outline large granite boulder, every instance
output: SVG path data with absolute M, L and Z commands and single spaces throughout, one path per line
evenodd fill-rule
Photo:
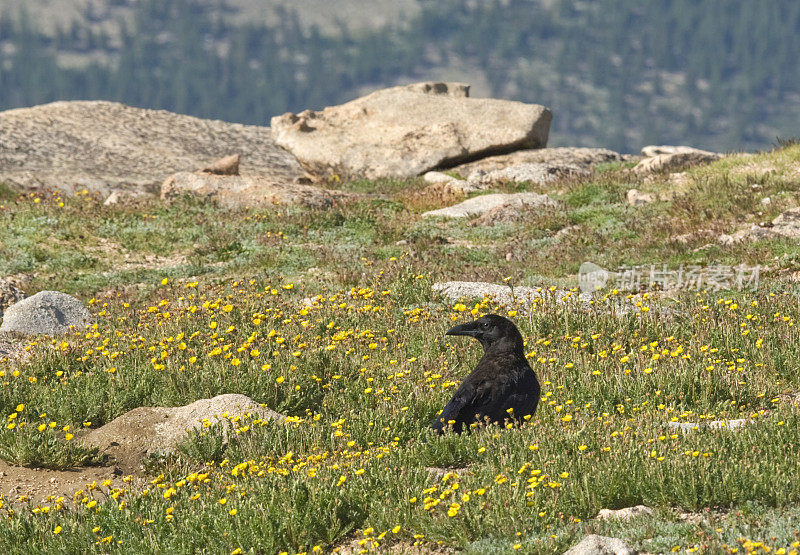
M 73 327 L 83 327 L 91 321 L 91 314 L 79 300 L 69 295 L 56 291 L 42 291 L 12 305 L 6 309 L 0 328 L 0 332 L 13 332 L 28 335 L 57 335 L 65 333 Z
M 157 192 L 166 176 L 179 171 L 194 171 L 223 156 L 237 153 L 241 155 L 241 175 L 262 175 L 290 181 L 305 174 L 294 158 L 275 144 L 268 127 L 250 126 L 196 118 L 160 110 L 147 110 L 105 101 L 68 101 L 0 112 L 0 181 L 28 189 L 48 188 L 69 191 L 86 189 L 106 195 L 116 189 Z
M 353 198 L 352 194 L 308 185 L 292 183 L 267 177 L 227 175 L 218 175 L 206 172 L 178 172 L 165 180 L 161 188 L 161 199 L 171 200 L 182 194 L 189 194 L 206 199 L 213 199 L 225 205 L 247 206 L 277 204 L 292 204 L 310 207 L 325 208 L 332 206 L 334 202 Z
M 336 174 L 345 178 L 358 177 L 375 178 L 416 176 L 436 168 L 448 167 L 489 155 L 504 153 L 523 148 L 540 148 L 546 146 L 552 114 L 544 106 L 504 100 L 469 98 L 469 85 L 458 83 L 417 83 L 377 91 L 342 105 L 325 108 L 321 111 L 306 110 L 298 114 L 288 113 L 272 118 L 271 125 L 275 141 L 294 155 L 307 170 L 321 176 Z

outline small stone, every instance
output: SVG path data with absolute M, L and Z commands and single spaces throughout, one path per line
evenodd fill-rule
M 662 146 L 658 147 L 650 146 L 642 149 L 643 156 L 648 156 L 639 162 L 633 169 L 634 173 L 642 174 L 666 171 L 673 171 L 688 166 L 708 163 L 722 157 L 721 154 L 684 146 L 673 147 L 669 146 Z
M 641 193 L 636 189 L 632 189 L 628 191 L 626 196 L 628 204 L 632 206 L 643 206 L 653 202 L 655 199 L 655 195 L 648 193 Z
M 685 433 L 703 428 L 714 429 L 727 429 L 732 430 L 744 427 L 749 422 L 745 419 L 733 419 L 731 420 L 722 420 L 699 422 L 668 422 L 667 425 L 671 428 L 679 430 Z
M 587 536 L 580 542 L 565 552 L 564 555 L 637 555 L 639 552 L 630 547 L 621 539 L 602 536 L 592 534 Z
M 761 199 L 761 204 L 765 206 L 767 206 L 771 204 L 771 198 L 769 197 L 765 197 Z
M 144 197 L 146 194 L 137 190 L 122 190 L 118 189 L 111 192 L 104 202 L 104 206 L 111 206 L 127 200 Z
M 201 170 L 203 172 L 218 175 L 239 175 L 239 168 L 240 158 L 239 154 L 234 154 L 219 159 L 213 162 Z
M 558 205 L 550 196 L 533 193 L 524 193 L 506 194 L 498 193 L 474 197 L 453 206 L 442 208 L 424 213 L 422 217 L 438 217 L 461 218 L 483 214 L 494 208 L 505 205 L 525 206 L 531 208 L 546 207 L 554 207 Z
M 597 518 L 601 520 L 621 520 L 626 521 L 636 517 L 653 514 L 653 510 L 650 508 L 643 505 L 638 505 L 617 510 L 605 509 L 600 510 Z
M 423 176 L 423 180 L 428 183 L 434 184 L 439 183 L 446 183 L 457 179 L 454 177 L 445 173 L 436 171 L 428 171 Z
M 42 291 L 10 306 L 5 312 L 0 332 L 14 332 L 29 335 L 57 335 L 65 333 L 73 326 L 80 327 L 89 323 L 92 318 L 90 313 L 79 300 L 69 295 L 55 291 Z

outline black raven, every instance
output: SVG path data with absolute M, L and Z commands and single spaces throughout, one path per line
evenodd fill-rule
M 534 414 L 540 397 L 540 386 L 536 376 L 524 356 L 522 335 L 511 321 L 499 315 L 489 314 L 471 322 L 453 327 L 445 335 L 463 335 L 473 337 L 479 341 L 484 349 L 484 355 L 473 371 L 465 378 L 452 398 L 431 425 L 432 429 L 441 435 L 450 425 L 455 433 L 460 433 L 465 425 L 488 420 L 494 423 L 502 423 L 507 419 L 518 422 L 526 416 Z

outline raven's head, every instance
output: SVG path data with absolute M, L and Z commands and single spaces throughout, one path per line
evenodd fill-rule
M 456 326 L 447 331 L 445 335 L 462 335 L 472 337 L 478 340 L 487 351 L 491 348 L 507 348 L 521 351 L 523 347 L 523 339 L 513 322 L 501 316 L 494 314 L 488 314 L 474 321 Z

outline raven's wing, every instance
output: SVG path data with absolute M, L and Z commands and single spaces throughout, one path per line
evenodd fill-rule
M 501 421 L 509 416 L 516 420 L 522 419 L 527 415 L 532 415 L 535 413 L 540 397 L 541 390 L 535 373 L 528 367 L 520 372 L 519 379 L 513 386 L 514 391 L 503 405 L 499 411 L 497 420 Z M 509 408 L 513 408 L 513 414 L 507 412 Z
M 497 390 L 497 383 L 486 380 L 476 382 L 468 379 L 462 384 L 442 411 L 432 423 L 431 428 L 438 433 L 443 433 L 452 420 L 453 431 L 460 433 L 465 425 L 470 425 L 483 415 L 490 414 L 493 406 L 497 404 L 498 398 L 502 399 L 505 395 Z

